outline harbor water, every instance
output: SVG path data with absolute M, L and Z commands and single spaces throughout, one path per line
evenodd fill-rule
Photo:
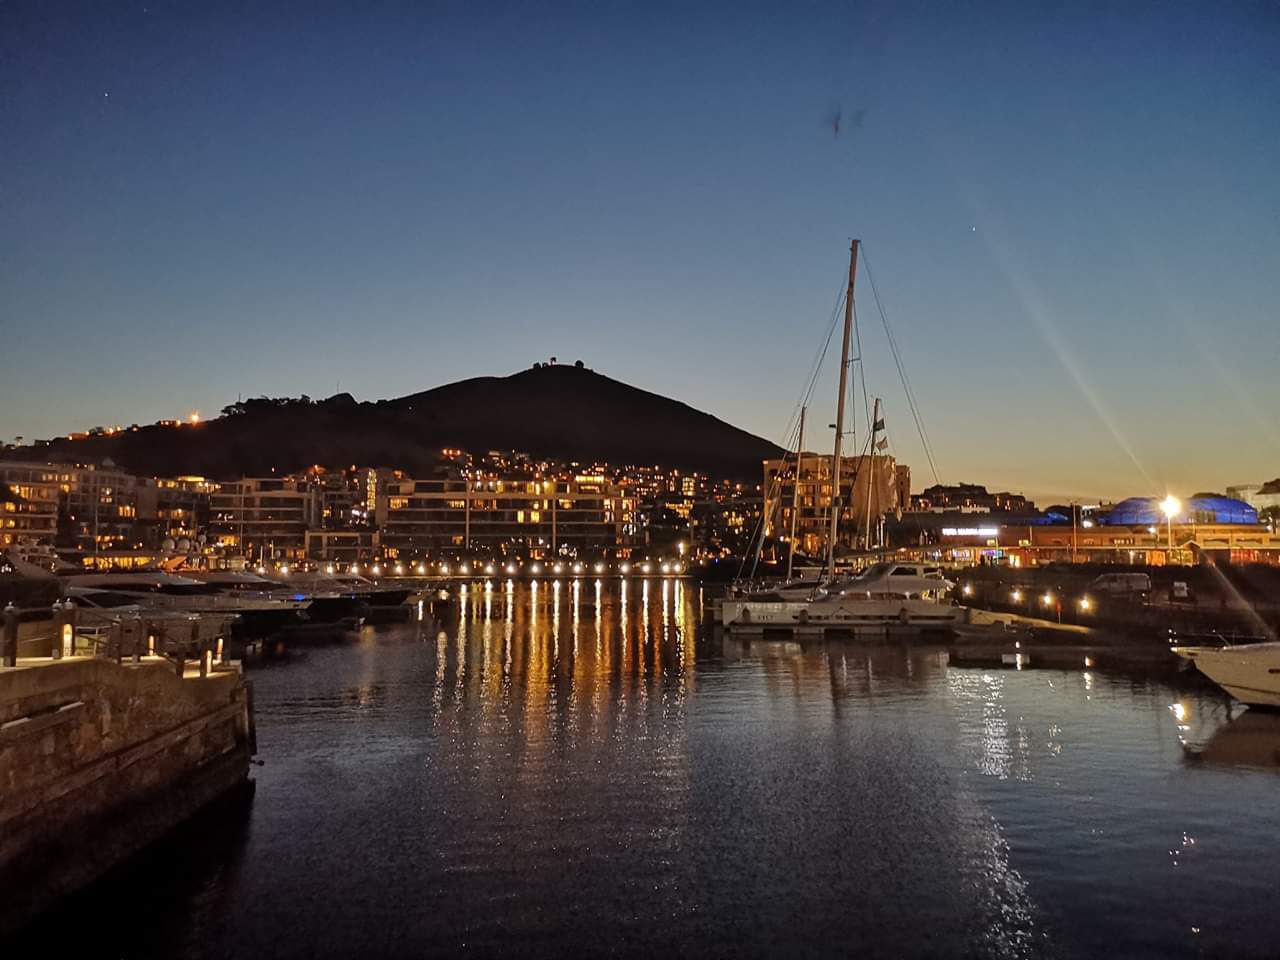
M 1280 936 L 1280 717 L 1244 710 L 1193 677 L 1129 678 L 1088 670 L 956 668 L 939 648 L 718 641 L 700 622 L 700 589 L 688 580 L 623 582 L 470 583 L 459 622 L 440 629 L 428 619 L 364 632 L 350 644 L 321 648 L 253 672 L 260 761 L 253 798 L 222 804 L 36 925 L 5 956 L 66 955 L 87 945 L 108 957 L 543 956 L 580 955 L 1058 957 L 1276 956 Z

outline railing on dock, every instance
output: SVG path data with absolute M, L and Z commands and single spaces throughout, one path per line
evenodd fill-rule
M 195 664 L 200 677 L 206 676 L 224 662 L 225 643 L 232 619 L 228 616 L 145 616 L 140 614 L 113 616 L 97 611 L 83 611 L 70 601 L 53 604 L 48 633 L 38 632 L 24 641 L 28 648 L 35 646 L 35 656 L 22 658 L 59 660 L 65 657 L 86 656 L 108 659 L 118 664 L 126 662 L 140 663 L 144 657 L 166 659 L 174 665 L 177 675 L 183 678 L 189 665 Z M 19 627 L 33 614 L 45 611 L 23 611 L 10 604 L 3 610 L 0 634 L 0 669 L 17 667 L 19 660 Z

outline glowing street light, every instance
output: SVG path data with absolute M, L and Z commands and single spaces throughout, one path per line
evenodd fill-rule
M 1171 552 L 1173 548 L 1172 535 L 1172 519 L 1181 513 L 1182 509 L 1182 502 L 1170 493 L 1160 504 L 1160 508 L 1166 517 L 1168 534 L 1168 548 Z

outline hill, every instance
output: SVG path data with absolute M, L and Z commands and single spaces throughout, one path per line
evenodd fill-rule
M 473 378 L 392 400 L 359 403 L 345 393 L 324 401 L 259 399 L 229 407 L 223 416 L 194 426 L 149 426 L 108 436 L 55 440 L 47 446 L 10 450 L 5 457 L 98 463 L 108 458 L 127 471 L 158 476 L 201 475 L 220 479 L 296 471 L 317 463 L 324 466 L 378 465 L 420 472 L 439 462 L 441 448 L 456 447 L 479 453 L 489 450 L 519 450 L 540 457 L 583 462 L 604 461 L 614 464 L 656 464 L 730 478 L 759 479 L 761 460 L 782 454 L 776 445 L 679 402 L 575 366 L 555 365 L 532 368 L 506 377 Z

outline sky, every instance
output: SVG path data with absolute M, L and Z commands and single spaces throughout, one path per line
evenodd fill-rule
M 782 443 L 846 275 L 850 237 L 865 251 L 855 295 L 869 394 L 883 397 L 893 452 L 912 466 L 915 490 L 933 481 L 867 280 L 872 279 L 900 347 L 941 478 L 1065 499 L 1194 492 L 1280 476 L 1280 4 L 1250 4 L 406 4 L 2 3 L 0 7 L 0 440 L 217 411 L 240 396 L 351 393 L 362 400 L 398 396 L 466 377 L 510 374 L 552 355 L 687 403 Z M 810 448 L 830 444 L 838 344 L 828 353 L 810 414 Z

